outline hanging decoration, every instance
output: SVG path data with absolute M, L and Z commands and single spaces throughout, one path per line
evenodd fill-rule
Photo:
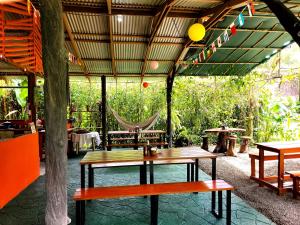
M 230 26 L 231 34 L 234 35 L 238 32 L 237 31 L 236 27 L 234 23 L 233 22 Z
M 252 0 L 250 0 L 249 2 L 248 0 L 247 9 L 248 7 L 249 16 L 252 17 L 255 13 L 255 8 L 253 3 Z
M 76 57 L 77 56 L 75 56 L 71 53 L 69 51 L 68 56 L 68 58 L 71 63 L 76 64 L 80 64 Z
M 205 35 L 205 28 L 202 24 L 198 23 L 196 23 L 191 26 L 190 27 L 188 30 L 188 34 L 189 38 L 193 41 L 199 41 L 203 39 Z
M 156 61 L 151 61 L 150 66 L 150 68 L 154 70 L 158 69 L 159 65 L 160 64 Z
M 143 82 L 143 87 L 146 88 L 150 85 L 149 84 L 148 82 Z
M 247 5 L 242 11 L 228 27 L 214 40 L 212 42 L 209 46 L 205 48 L 198 54 L 196 58 L 192 59 L 192 64 L 196 64 L 207 61 L 217 50 L 220 47 L 224 44 L 229 41 L 232 36 L 236 35 L 237 31 L 237 27 L 241 27 L 244 26 L 245 22 L 245 18 L 243 15 L 244 9 L 245 11 L 248 7 L 248 11 L 250 8 L 249 15 L 251 10 L 252 16 L 255 11 L 255 9 L 252 1 L 249 1 Z M 193 26 L 197 24 L 193 24 L 189 29 L 189 35 L 192 41 L 194 37 L 195 36 L 190 36 L 190 32 L 194 32 L 196 30 Z

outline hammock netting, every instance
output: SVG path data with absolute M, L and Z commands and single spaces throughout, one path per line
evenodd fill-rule
M 151 128 L 157 121 L 159 117 L 159 112 L 156 113 L 150 117 L 146 120 L 142 122 L 138 123 L 132 123 L 127 121 L 123 118 L 115 111 L 109 107 L 108 107 L 119 124 L 122 127 L 126 130 L 133 130 L 137 127 L 138 127 L 143 130 L 147 130 Z

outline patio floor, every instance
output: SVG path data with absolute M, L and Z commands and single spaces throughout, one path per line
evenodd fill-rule
M 198 194 L 192 194 L 170 195 L 160 196 L 159 201 L 159 216 L 158 220 L 160 225 L 193 224 L 225 224 L 225 219 L 216 219 L 210 212 L 210 202 L 211 194 L 207 193 L 202 193 Z M 126 225 L 136 225 L 149 224 L 150 218 L 150 207 L 149 198 L 129 198 L 121 199 L 92 201 L 87 203 L 86 212 L 86 225 L 115 225 L 119 224 Z M 38 180 L 0 211 L 0 225 L 44 225 L 45 196 L 45 176 L 41 176 Z M 139 174 L 138 167 L 123 168 L 101 169 L 95 170 L 95 186 L 106 185 L 138 184 L 139 180 Z M 237 225 L 264 224 L 274 224 L 267 218 L 248 205 L 238 197 L 233 194 L 232 205 L 232 223 Z M 71 224 L 75 224 L 75 202 L 71 199 L 75 189 L 80 187 L 80 171 L 79 162 L 80 158 L 69 159 L 69 177 L 68 196 L 69 216 L 72 220 Z M 155 166 L 155 183 L 161 182 L 186 181 L 186 165 L 165 165 L 165 166 Z M 211 179 L 208 175 L 201 171 L 199 171 L 200 180 Z M 223 210 L 227 209 L 224 206 Z

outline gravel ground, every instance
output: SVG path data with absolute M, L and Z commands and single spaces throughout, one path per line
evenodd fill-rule
M 296 200 L 292 198 L 292 193 L 288 193 L 282 196 L 278 196 L 273 190 L 265 187 L 259 187 L 257 183 L 249 179 L 250 173 L 250 159 L 247 153 L 239 154 L 238 152 L 237 157 L 230 157 L 220 154 L 217 160 L 217 177 L 225 180 L 236 187 L 235 194 L 240 197 L 253 207 L 273 221 L 275 223 L 279 225 L 300 225 L 300 199 Z M 285 170 L 300 170 L 300 159 L 291 159 L 289 160 L 285 160 Z M 265 163 L 265 175 L 277 174 L 277 161 L 270 161 Z M 206 160 L 199 161 L 199 168 L 208 174 L 211 174 L 211 163 Z M 251 151 L 256 151 L 256 149 L 251 149 Z M 258 169 L 258 164 L 256 164 L 256 169 Z M 213 149 L 213 145 L 210 150 Z

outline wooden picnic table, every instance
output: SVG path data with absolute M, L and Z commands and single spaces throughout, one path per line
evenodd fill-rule
M 156 142 L 157 146 L 164 145 L 164 141 L 166 132 L 162 130 L 149 130 L 135 131 L 131 131 L 125 130 L 127 131 L 108 131 L 108 142 L 107 149 L 111 151 L 111 146 L 114 146 L 112 142 L 117 142 L 122 146 L 126 146 L 125 142 L 126 143 L 128 143 L 128 147 L 130 146 L 134 146 L 134 149 L 138 149 L 139 144 L 141 140 L 144 140 L 145 145 L 147 140 Z M 127 142 L 130 141 L 130 143 Z
M 142 151 L 133 150 L 115 151 L 102 151 L 88 152 L 80 162 L 81 168 L 81 187 L 84 188 L 85 186 L 85 165 L 88 165 L 89 169 L 89 177 L 91 177 L 90 170 L 92 164 L 102 164 L 121 162 L 144 162 L 144 167 L 146 168 L 147 164 L 145 163 L 149 162 L 150 178 L 150 183 L 154 183 L 153 161 L 158 161 L 175 160 L 186 159 L 191 159 L 195 160 L 196 169 L 195 170 L 195 181 L 198 181 L 198 167 L 199 159 L 212 159 L 212 179 L 215 180 L 216 178 L 216 155 L 200 149 L 171 148 L 173 149 L 165 149 L 160 151 L 157 155 L 151 156 L 144 156 Z M 146 172 L 147 170 L 143 170 Z
M 272 142 L 256 143 L 257 147 L 259 150 L 259 177 L 252 177 L 250 178 L 256 181 L 262 186 L 266 186 L 271 188 L 277 191 L 280 196 L 282 194 L 293 187 L 291 182 L 284 182 L 290 179 L 290 176 L 283 174 L 285 173 L 284 168 L 284 158 L 285 154 L 300 153 L 300 141 L 289 141 L 287 142 Z M 264 161 L 265 151 L 277 153 L 278 155 L 278 176 L 273 176 L 265 177 L 264 172 Z
M 230 133 L 243 132 L 247 131 L 246 130 L 241 128 L 224 128 L 226 129 L 220 128 L 214 128 L 210 129 L 204 130 L 205 133 L 214 133 L 218 135 L 217 144 L 214 150 L 214 153 L 223 153 L 227 152 L 226 140 L 226 136 L 229 136 Z

